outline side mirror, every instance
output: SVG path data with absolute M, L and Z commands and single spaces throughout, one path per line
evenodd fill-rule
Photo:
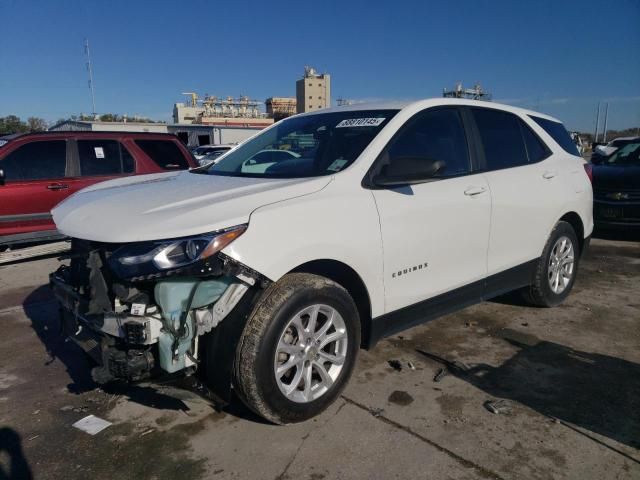
M 0 169 L 0 185 L 4 185 L 5 183 L 5 173 L 3 169 Z
M 418 156 L 406 156 L 392 158 L 390 163 L 382 168 L 381 173 L 373 178 L 373 182 L 376 186 L 385 187 L 395 187 L 423 183 L 429 181 L 436 175 L 445 170 L 446 166 L 445 162 L 438 160 L 434 160 Z

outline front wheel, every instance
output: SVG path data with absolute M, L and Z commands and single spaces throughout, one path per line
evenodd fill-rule
M 573 228 L 568 222 L 560 221 L 556 225 L 546 244 L 542 255 L 537 263 L 532 284 L 525 291 L 527 300 L 535 306 L 546 307 L 558 306 L 569 294 L 576 279 L 580 249 L 577 237 Z
M 342 391 L 352 372 L 360 342 L 360 322 L 357 308 L 347 291 L 338 284 L 324 277 L 303 273 L 287 274 L 267 289 L 247 322 L 236 353 L 234 369 L 234 384 L 240 397 L 249 408 L 273 423 L 282 424 L 303 421 L 318 414 L 328 407 Z

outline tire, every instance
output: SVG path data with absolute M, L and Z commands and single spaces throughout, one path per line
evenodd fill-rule
M 540 307 L 553 307 L 562 303 L 571 291 L 577 274 L 580 255 L 580 246 L 575 231 L 569 223 L 560 220 L 556 225 L 550 235 L 544 248 L 543 252 L 536 265 L 532 284 L 524 290 L 526 299 L 530 304 Z M 551 256 L 562 251 L 555 248 L 561 248 L 560 241 L 565 240 L 571 243 L 571 253 L 566 258 L 573 257 L 571 273 L 565 278 L 566 270 L 561 271 L 561 276 L 554 275 L 554 268 Z M 555 280 L 557 276 L 561 289 L 555 290 Z
M 236 351 L 234 366 L 234 386 L 240 399 L 253 411 L 274 424 L 284 424 L 300 422 L 317 415 L 328 407 L 342 391 L 352 373 L 360 343 L 360 319 L 354 301 L 342 286 L 324 277 L 305 273 L 291 273 L 269 286 L 258 302 L 246 324 Z M 316 319 L 314 328 L 307 330 L 314 315 Z M 311 380 L 307 389 L 306 372 L 311 372 Z M 330 338 L 337 338 L 323 347 L 322 342 Z M 316 339 L 329 324 L 320 342 Z M 321 366 L 332 381 L 321 375 Z M 278 377 L 276 368 L 284 370 L 284 374 Z

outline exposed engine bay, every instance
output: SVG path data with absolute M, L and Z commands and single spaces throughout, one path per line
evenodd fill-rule
M 50 276 L 50 284 L 61 306 L 63 332 L 84 349 L 99 365 L 92 370 L 93 381 L 102 384 L 115 380 L 138 381 L 157 374 L 194 373 L 201 362 L 203 351 L 202 339 L 228 318 L 248 291 L 264 289 L 269 280 L 218 251 L 205 257 L 201 253 L 209 244 L 198 245 L 194 240 L 151 244 L 110 244 L 73 239 L 69 266 L 62 266 Z M 155 263 L 172 262 L 167 269 L 144 267 L 151 260 L 150 254 Z M 175 261 L 182 255 L 187 261 Z M 189 259 L 189 248 L 194 251 Z

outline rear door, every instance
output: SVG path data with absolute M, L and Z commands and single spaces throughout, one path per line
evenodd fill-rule
M 528 280 L 528 262 L 539 258 L 545 243 L 556 220 L 556 216 L 566 202 L 566 192 L 561 177 L 562 173 L 552 152 L 527 124 L 515 114 L 491 108 L 471 108 L 484 158 L 484 168 L 491 192 L 492 199 L 490 240 L 488 254 L 488 276 L 512 269 L 512 273 L 517 276 L 515 283 Z M 488 285 L 489 290 L 496 286 Z
M 72 173 L 73 177 L 68 180 L 69 190 L 72 194 L 92 184 L 127 175 L 135 174 L 135 161 L 124 145 L 116 139 L 87 139 L 79 138 L 74 141 L 71 149 L 73 153 Z
M 14 235 L 56 228 L 51 219 L 50 210 L 69 194 L 68 173 L 68 157 L 67 140 L 39 140 L 21 144 L 4 155 L 0 162 L 0 169 L 4 170 L 5 178 L 4 185 L 0 185 L 0 235 Z

